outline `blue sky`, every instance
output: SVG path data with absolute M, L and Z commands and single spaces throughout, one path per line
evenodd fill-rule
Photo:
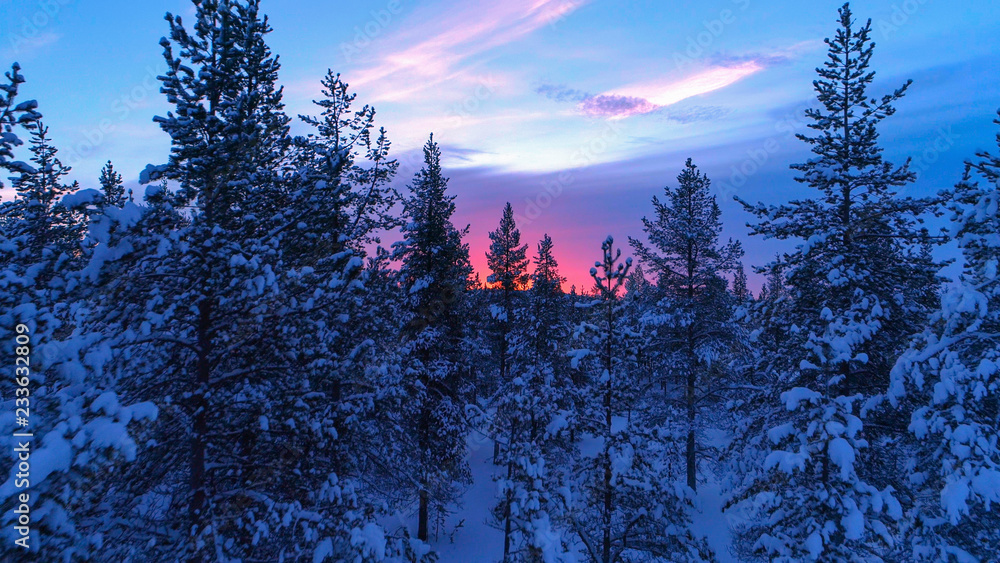
M 701 1 L 519 0 L 476 2 L 458 0 L 334 2 L 315 0 L 263 1 L 274 30 L 269 43 L 280 58 L 288 113 L 313 113 L 310 104 L 328 67 L 343 74 L 363 103 L 373 103 L 401 161 L 404 180 L 415 170 L 417 150 L 431 131 L 442 144 L 458 203 L 458 221 L 472 223 L 470 243 L 478 265 L 505 201 L 511 201 L 529 243 L 551 232 L 565 275 L 582 284 L 605 235 L 637 236 L 651 197 L 673 181 L 689 155 L 715 180 L 728 235 L 745 241 L 748 266 L 766 261 L 782 245 L 746 237 L 747 216 L 731 197 L 776 202 L 804 195 L 787 165 L 808 158 L 807 148 L 792 135 L 806 130 L 801 111 L 812 104 L 813 69 L 825 59 L 823 39 L 834 32 L 839 1 L 734 0 Z M 168 110 L 154 77 L 164 68 L 158 39 L 167 32 L 163 13 L 193 14 L 190 1 L 132 2 L 105 0 L 0 0 L 0 63 L 20 62 L 28 81 L 22 94 L 37 99 L 61 154 L 83 186 L 94 186 L 101 164 L 111 158 L 133 186 L 145 164 L 165 162 L 169 143 L 151 118 Z M 1000 106 L 1000 3 L 990 1 L 890 0 L 852 3 L 857 18 L 873 18 L 877 79 L 873 94 L 882 94 L 911 77 L 915 83 L 881 132 L 888 157 L 896 162 L 913 156 L 920 178 L 906 193 L 924 195 L 955 183 L 964 159 L 993 146 L 995 110 Z

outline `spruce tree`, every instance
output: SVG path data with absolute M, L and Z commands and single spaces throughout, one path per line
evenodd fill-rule
M 686 461 L 687 485 L 693 489 L 697 489 L 697 413 L 699 404 L 710 392 L 711 366 L 719 363 L 734 339 L 735 328 L 730 325 L 731 313 L 724 275 L 734 272 L 742 253 L 740 245 L 732 241 L 722 244 L 718 241 L 722 228 L 718 204 L 710 191 L 710 180 L 688 159 L 683 170 L 678 176 L 677 189 L 665 188 L 665 202 L 653 197 L 655 219 L 643 218 L 644 230 L 649 240 L 647 245 L 636 239 L 629 240 L 640 259 L 652 269 L 658 278 L 658 287 L 663 297 L 654 312 L 662 326 L 661 347 L 668 350 L 677 350 L 669 362 L 665 377 L 676 377 L 683 381 L 687 423 L 686 434 Z
M 486 254 L 487 262 L 491 272 L 486 281 L 492 285 L 499 298 L 491 306 L 498 362 L 497 386 L 503 394 L 509 383 L 511 366 L 512 326 L 518 323 L 515 307 L 515 291 L 525 286 L 528 280 L 527 244 L 521 246 L 520 233 L 516 226 L 512 207 L 509 202 L 505 206 L 498 228 L 488 234 L 492 244 Z M 510 442 L 517 431 L 515 419 L 498 406 L 495 416 L 494 426 L 502 433 L 503 438 L 495 440 L 494 459 L 498 461 L 502 441 Z M 508 498 L 504 518 L 504 559 L 509 560 L 510 544 L 510 523 L 509 506 L 512 500 Z M 513 469 L 512 462 L 508 462 L 508 476 Z
M 99 181 L 104 197 L 104 205 L 111 205 L 117 207 L 123 207 L 126 200 L 125 189 L 122 180 L 122 176 L 114 168 L 110 159 L 102 169 Z
M 358 250 L 373 228 L 364 193 L 372 184 L 344 180 L 353 173 L 350 165 L 331 173 L 316 163 L 324 157 L 350 158 L 347 150 L 331 155 L 322 139 L 308 138 L 292 143 L 277 78 L 279 67 L 264 38 L 271 30 L 256 1 L 206 0 L 195 3 L 194 27 L 189 32 L 178 17 L 167 14 L 170 36 L 162 41 L 167 69 L 160 81 L 173 110 L 155 120 L 172 139 L 169 163 L 147 168 L 143 181 L 167 180 L 170 184 L 146 188 L 146 206 L 103 210 L 121 237 L 94 257 L 92 265 L 101 291 L 109 300 L 92 319 L 114 335 L 115 365 L 130 374 L 125 389 L 130 396 L 155 400 L 162 416 L 143 438 L 157 446 L 143 453 L 143 470 L 125 475 L 114 508 L 130 522 L 110 549 L 122 559 L 138 556 L 194 560 L 241 559 L 380 560 L 412 556 L 410 542 L 395 542 L 375 521 L 377 507 L 360 492 L 342 439 L 364 444 L 358 435 L 371 430 L 346 424 L 360 418 L 372 399 L 365 366 L 371 359 L 369 348 L 351 349 L 361 336 L 350 321 L 361 304 L 363 254 Z M 371 150 L 386 158 L 387 142 Z M 154 510 L 144 509 L 152 497 L 158 502 Z M 356 386 L 344 388 L 350 374 Z
M 590 272 L 599 294 L 584 304 L 591 316 L 577 328 L 575 335 L 583 346 L 570 352 L 572 367 L 587 372 L 575 418 L 578 422 L 578 431 L 600 445 L 596 453 L 577 450 L 570 468 L 562 499 L 570 528 L 591 560 L 606 563 L 642 558 L 664 558 L 674 561 L 710 561 L 711 553 L 704 541 L 694 539 L 687 530 L 689 498 L 685 489 L 670 487 L 669 459 L 671 449 L 667 435 L 656 421 L 640 416 L 630 416 L 641 398 L 642 391 L 635 366 L 634 333 L 627 328 L 622 312 L 621 293 L 631 269 L 632 259 L 621 260 L 621 249 L 614 248 L 613 238 L 609 236 L 602 244 L 603 257 Z
M 738 303 L 745 304 L 751 300 L 752 300 L 752 295 L 748 287 L 748 279 L 742 262 L 738 262 L 736 268 L 733 280 L 732 292 Z
M 521 289 L 526 285 L 529 277 L 528 272 L 527 245 L 521 245 L 520 232 L 516 226 L 512 207 L 509 201 L 504 208 L 501 220 L 497 229 L 488 233 L 491 243 L 486 255 L 488 266 L 492 272 L 486 280 L 499 292 L 499 302 L 494 310 L 493 317 L 497 324 L 499 379 L 501 384 L 506 381 L 509 374 L 509 355 L 511 324 L 515 322 L 513 309 L 516 290 Z
M 915 332 L 931 304 L 923 286 L 936 267 L 921 250 L 928 238 L 920 217 L 932 209 L 932 201 L 898 196 L 896 191 L 915 179 L 907 164 L 896 167 L 883 159 L 877 130 L 910 83 L 877 100 L 866 93 L 876 74 L 869 69 L 873 51 L 870 21 L 858 27 L 847 4 L 840 8 L 837 33 L 827 42 L 829 55 L 814 84 L 821 107 L 805 111 L 813 133 L 797 136 L 810 146 L 815 158 L 791 167 L 801 174 L 795 179 L 815 192 L 815 196 L 776 206 L 742 204 L 758 218 L 751 226 L 754 235 L 797 241 L 797 247 L 768 266 L 764 272 L 782 271 L 788 286 L 788 299 L 763 329 L 774 332 L 780 351 L 764 355 L 757 371 L 771 373 L 782 403 L 773 407 L 763 474 L 749 476 L 755 483 L 748 489 L 766 515 L 754 534 L 756 547 L 775 559 L 851 559 L 879 553 L 893 543 L 891 528 L 900 516 L 900 507 L 881 467 L 896 463 L 891 451 L 899 436 L 890 424 L 863 426 L 864 408 L 886 390 L 891 367 L 907 334 Z
M 530 277 L 531 287 L 529 292 L 531 319 L 533 323 L 532 338 L 535 361 L 557 365 L 561 363 L 557 361 L 559 343 L 565 336 L 563 311 L 565 302 L 565 295 L 562 288 L 565 278 L 559 273 L 558 264 L 553 254 L 554 243 L 549 235 L 545 234 L 538 243 L 534 260 L 535 267 Z
M 504 208 L 500 223 L 497 229 L 489 233 L 491 244 L 486 254 L 487 262 L 492 274 L 487 278 L 487 282 L 493 284 L 508 295 L 514 291 L 525 287 L 529 278 L 527 252 L 528 244 L 520 245 L 520 231 L 517 229 L 511 204 L 507 202 Z
M 976 161 L 967 163 L 965 175 L 950 195 L 952 235 L 962 252 L 964 267 L 960 278 L 944 287 L 940 307 L 930 318 L 927 328 L 914 338 L 910 348 L 897 362 L 889 395 L 895 405 L 914 407 L 908 424 L 913 454 L 906 467 L 908 481 L 913 484 L 912 505 L 907 507 L 905 537 L 898 552 L 925 561 L 962 561 L 987 560 L 995 556 L 1000 522 L 991 506 L 1000 501 L 1000 430 L 997 425 L 997 414 L 1000 410 L 1000 346 L 996 340 L 1000 323 L 1000 286 L 997 277 L 1000 247 L 995 234 L 1000 231 L 1000 157 L 981 151 Z
M 418 514 L 417 539 L 428 539 L 430 509 L 443 510 L 458 498 L 458 486 L 469 481 L 469 471 L 465 459 L 465 428 L 463 403 L 469 382 L 462 376 L 466 373 L 463 351 L 465 290 L 472 272 L 467 244 L 462 241 L 469 228 L 456 229 L 451 220 L 455 209 L 454 196 L 447 193 L 448 179 L 442 175 L 440 148 L 431 135 L 424 147 L 424 166 L 415 175 L 410 187 L 412 194 L 406 201 L 404 214 L 408 222 L 402 229 L 404 239 L 394 245 L 393 258 L 401 261 L 399 280 L 407 298 L 403 350 L 407 363 L 405 374 L 411 385 L 405 408 L 411 422 L 412 479 L 417 488 Z

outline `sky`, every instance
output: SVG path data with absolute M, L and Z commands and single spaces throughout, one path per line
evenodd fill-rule
M 809 195 L 787 166 L 809 158 L 808 147 L 794 136 L 808 131 L 802 111 L 815 104 L 812 82 L 826 55 L 823 40 L 836 30 L 838 1 L 706 0 L 696 2 L 619 0 L 377 0 L 373 1 L 265 0 L 261 4 L 274 30 L 268 40 L 280 63 L 288 114 L 312 114 L 326 69 L 341 73 L 361 102 L 374 105 L 401 162 L 399 185 L 402 189 L 419 166 L 420 148 L 431 132 L 440 144 L 457 207 L 455 223 L 472 225 L 468 239 L 474 265 L 486 276 L 484 254 L 505 202 L 512 204 L 524 241 L 532 246 L 546 233 L 552 235 L 562 272 L 576 286 L 589 285 L 588 273 L 609 233 L 627 249 L 627 237 L 642 237 L 641 217 L 652 213 L 650 199 L 672 185 L 689 156 L 710 177 L 723 212 L 724 235 L 744 242 L 746 267 L 763 264 L 789 243 L 750 237 L 745 223 L 752 219 L 732 197 L 775 203 Z M 169 110 L 155 77 L 165 69 L 159 40 L 167 31 L 164 13 L 190 16 L 194 6 L 188 1 L 54 0 L 0 0 L 0 66 L 18 61 L 27 80 L 21 95 L 37 100 L 61 157 L 83 187 L 95 187 L 101 166 L 110 158 L 136 192 L 142 168 L 167 161 L 170 140 L 152 121 Z M 852 3 L 856 18 L 873 20 L 875 82 L 871 95 L 882 95 L 912 79 L 914 83 L 880 131 L 889 161 L 912 160 L 919 179 L 902 193 L 926 196 L 953 185 L 976 150 L 996 149 L 994 119 L 1000 104 L 1000 3 L 990 0 L 884 0 Z

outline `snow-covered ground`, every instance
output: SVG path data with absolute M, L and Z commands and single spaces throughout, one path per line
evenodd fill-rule
M 469 462 L 474 482 L 463 497 L 463 505 L 448 516 L 443 530 L 438 538 L 431 537 L 433 547 L 440 556 L 440 563 L 492 563 L 500 561 L 503 547 L 503 532 L 489 523 L 492 519 L 490 511 L 497 498 L 497 486 L 493 479 L 495 472 L 503 469 L 492 463 L 493 441 L 474 432 L 468 439 L 469 453 Z M 695 502 L 692 530 L 695 534 L 705 537 L 721 563 L 738 562 L 729 552 L 731 538 L 729 519 L 722 513 L 723 495 L 720 485 L 710 480 L 700 486 Z
M 439 538 L 431 543 L 440 556 L 440 563 L 490 563 L 501 559 L 503 548 L 503 531 L 490 525 L 491 518 L 490 509 L 496 503 L 497 493 L 497 486 L 493 479 L 494 473 L 502 468 L 492 463 L 493 442 L 473 431 L 468 440 L 469 450 L 469 463 L 474 482 L 463 497 L 463 505 L 447 518 L 444 531 Z
M 706 538 L 710 547 L 714 550 L 717 560 L 721 563 L 739 562 L 729 552 L 731 541 L 731 530 L 728 516 L 722 513 L 723 499 L 723 491 L 717 482 L 710 482 L 700 484 L 695 501 L 695 510 L 692 515 L 692 533 Z

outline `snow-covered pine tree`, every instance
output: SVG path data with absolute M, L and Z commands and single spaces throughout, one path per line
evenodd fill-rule
M 523 366 L 514 364 L 511 380 L 503 385 L 498 406 L 503 408 L 510 429 L 502 438 L 505 444 L 499 458 L 507 470 L 497 478 L 501 497 L 494 511 L 504 530 L 504 551 L 502 560 L 508 562 L 553 563 L 576 560 L 572 555 L 573 537 L 567 526 L 560 488 L 565 481 L 564 467 L 560 463 L 568 459 L 565 431 L 568 427 L 570 415 L 566 398 L 567 388 L 557 381 L 553 367 L 546 364 L 528 364 Z
M 390 251 L 378 246 L 368 259 L 363 275 L 364 287 L 357 310 L 352 316 L 352 323 L 365 327 L 360 332 L 370 337 L 358 347 L 362 356 L 369 354 L 376 360 L 358 363 L 365 371 L 351 376 L 359 398 L 367 396 L 370 404 L 350 421 L 350 432 L 342 438 L 345 449 L 353 449 L 344 453 L 369 486 L 358 492 L 373 502 L 383 503 L 392 514 L 401 515 L 412 513 L 414 493 L 413 481 L 408 478 L 413 472 L 411 468 L 416 455 L 413 445 L 414 426 L 409 409 L 412 382 L 406 370 L 407 365 L 400 342 L 400 312 L 406 309 L 408 296 L 401 290 L 397 268 L 392 264 Z M 404 517 L 391 519 L 394 535 L 409 534 Z M 364 384 L 371 385 L 364 394 Z
M 570 444 L 565 433 L 572 418 L 574 390 L 564 379 L 566 324 L 563 316 L 565 305 L 561 287 L 563 281 L 553 254 L 553 240 L 547 235 L 538 243 L 531 288 L 526 293 L 527 305 L 512 328 L 511 377 L 501 382 L 497 397 L 496 433 L 504 445 L 497 457 L 498 462 L 506 466 L 506 471 L 497 478 L 502 496 L 494 510 L 504 529 L 504 561 L 547 562 L 572 561 L 571 548 L 572 536 L 567 529 L 558 490 L 564 480 L 564 471 Z
M 669 439 L 658 425 L 650 424 L 634 411 L 641 392 L 636 382 L 634 334 L 624 326 L 620 294 L 631 268 L 631 257 L 621 262 L 621 250 L 616 248 L 610 235 L 602 244 L 603 258 L 589 271 L 600 294 L 583 305 L 592 315 L 575 331 L 584 347 L 570 351 L 573 368 L 586 369 L 589 375 L 577 417 L 582 435 L 579 450 L 567 475 L 562 501 L 571 528 L 589 558 L 597 563 L 612 563 L 640 558 L 663 558 L 673 561 L 702 561 L 711 559 L 710 549 L 687 530 L 689 519 L 687 514 L 688 488 L 673 485 L 668 463 L 672 450 Z
M 521 245 L 520 231 L 517 229 L 511 204 L 507 202 L 497 229 L 489 233 L 491 244 L 486 254 L 487 262 L 491 272 L 486 281 L 497 291 L 498 300 L 492 307 L 492 317 L 496 322 L 499 375 L 499 382 L 505 382 L 509 373 L 509 337 L 514 320 L 515 291 L 525 288 L 529 278 L 528 270 L 527 244 Z
M 520 301 L 516 292 L 526 286 L 529 278 L 528 271 L 527 244 L 521 245 L 520 231 L 517 229 L 511 204 L 506 202 L 498 228 L 488 233 L 491 243 L 486 255 L 488 266 L 492 273 L 486 278 L 495 296 L 490 305 L 498 370 L 495 384 L 488 386 L 499 390 L 499 403 L 505 402 L 503 395 L 509 391 L 511 369 L 512 327 L 518 324 Z M 494 450 L 495 462 L 499 463 L 502 442 L 512 442 L 514 434 L 518 433 L 516 413 L 508 413 L 498 404 L 494 416 L 493 427 L 497 433 Z M 511 498 L 507 498 L 502 519 L 504 530 L 504 561 L 509 560 L 511 536 L 510 507 Z M 507 465 L 508 479 L 513 469 L 513 460 L 508 460 Z
M 116 171 L 110 159 L 102 169 L 99 180 L 104 197 L 103 204 L 118 207 L 123 207 L 127 199 L 121 173 Z
M 636 353 L 637 381 L 642 383 L 644 389 L 653 390 L 658 387 L 664 394 L 667 390 L 667 378 L 659 375 L 663 370 L 659 368 L 666 355 L 662 347 L 663 343 L 655 329 L 647 321 L 651 320 L 649 313 L 654 310 L 660 299 L 660 293 L 657 287 L 649 280 L 641 263 L 636 263 L 631 270 L 624 285 L 625 293 L 623 300 L 623 314 L 626 324 L 637 335 L 634 340 Z M 673 416 L 665 406 L 662 395 L 654 392 L 646 394 L 650 401 L 639 408 L 655 411 L 657 416 L 664 420 Z
M 399 219 L 390 215 L 388 210 L 401 199 L 397 191 L 390 186 L 398 164 L 389 157 L 389 142 L 383 129 L 373 137 L 375 109 L 367 105 L 355 111 L 352 107 L 356 97 L 338 75 L 329 70 L 321 82 L 323 97 L 314 103 L 322 109 L 321 117 L 299 116 L 316 130 L 313 134 L 295 138 L 291 159 L 293 170 L 283 178 L 281 196 L 273 203 L 275 212 L 285 217 L 292 230 L 282 238 L 284 262 L 304 271 L 303 278 L 285 290 L 285 299 L 306 304 L 310 311 L 302 334 L 312 334 L 296 361 L 314 378 L 307 394 L 315 400 L 314 407 L 331 426 L 328 430 L 336 439 L 322 442 L 329 462 L 337 474 L 358 476 L 356 463 L 369 448 L 381 446 L 376 442 L 365 442 L 377 433 L 362 412 L 372 407 L 372 390 L 386 390 L 382 382 L 372 381 L 368 368 L 380 362 L 372 343 L 379 335 L 371 324 L 346 321 L 374 315 L 366 309 L 366 274 L 360 266 L 369 244 L 379 242 L 376 231 L 387 232 L 399 226 Z M 326 286 L 328 291 L 316 295 L 316 288 Z
M 968 162 L 963 180 L 956 185 L 950 201 L 952 236 L 963 253 L 964 265 L 960 278 L 944 287 L 940 309 L 931 316 L 929 324 L 913 341 L 892 372 L 893 380 L 889 395 L 894 404 L 907 404 L 915 407 L 909 422 L 915 453 L 907 468 L 913 501 L 906 514 L 906 541 L 900 543 L 900 552 L 921 561 L 985 561 L 994 558 L 1000 541 L 1000 519 L 992 506 L 1000 502 L 1000 430 L 997 423 L 1000 406 L 1000 284 L 997 277 L 1000 249 L 997 234 L 1000 230 L 1000 157 L 981 151 L 976 162 Z
M 5 72 L 6 83 L 0 85 L 0 142 L 0 169 L 15 173 L 26 171 L 29 167 L 18 161 L 13 161 L 15 149 L 24 143 L 17 134 L 18 130 L 32 126 L 43 117 L 37 111 L 38 103 L 34 100 L 17 102 L 19 86 L 25 82 L 25 78 L 20 72 L 21 66 L 14 62 L 10 71 Z M 4 184 L 0 179 L 0 188 Z
M 57 273 L 57 269 L 73 267 L 67 262 L 78 257 L 78 246 L 83 237 L 84 226 L 83 217 L 77 212 L 61 203 L 62 197 L 76 190 L 78 186 L 65 184 L 63 180 L 70 170 L 57 157 L 57 149 L 52 145 L 48 135 L 48 129 L 40 120 L 30 125 L 30 164 L 19 162 L 15 163 L 19 171 L 18 175 L 11 178 L 17 197 L 6 205 L 3 214 L 7 217 L 8 235 L 11 239 L 19 239 L 28 245 L 23 250 L 30 253 L 20 265 L 27 272 L 29 264 L 34 264 L 39 271 L 33 281 L 34 286 L 45 287 L 56 277 L 65 282 Z
M 738 242 L 720 243 L 721 211 L 710 189 L 710 181 L 688 158 L 683 171 L 677 176 L 678 188 L 664 188 L 664 202 L 653 196 L 654 219 L 642 218 L 648 244 L 636 239 L 629 239 L 638 256 L 656 274 L 662 299 L 651 312 L 650 322 L 658 328 L 661 349 L 670 355 L 663 377 L 683 381 L 686 416 L 686 466 L 687 484 L 695 491 L 697 487 L 697 413 L 704 400 L 715 393 L 716 381 L 726 373 L 718 368 L 725 365 L 725 357 L 737 339 L 737 330 L 732 321 L 733 306 L 724 276 L 734 272 L 743 253 Z
M 465 325 L 465 337 L 470 382 L 474 382 L 471 400 L 484 410 L 480 412 L 478 422 L 489 424 L 487 414 L 496 406 L 489 403 L 496 397 L 498 383 L 496 323 L 491 314 L 491 306 L 496 304 L 496 290 L 488 288 L 482 281 L 479 272 L 474 273 L 468 284 L 465 299 L 465 307 L 469 313 Z M 482 430 L 487 433 L 491 431 L 484 426 Z
M 224 557 L 255 557 L 280 546 L 268 536 L 282 528 L 277 510 L 290 508 L 266 489 L 286 465 L 269 445 L 271 399 L 283 364 L 289 363 L 288 352 L 267 348 L 278 339 L 266 337 L 279 287 L 277 259 L 281 241 L 269 233 L 268 217 L 257 216 L 275 191 L 276 166 L 283 155 L 288 119 L 282 112 L 280 92 L 275 85 L 278 67 L 263 39 L 269 28 L 258 16 L 256 2 L 207 1 L 195 3 L 194 26 L 190 33 L 179 18 L 168 13 L 169 37 L 161 40 L 168 69 L 159 80 L 174 111 L 155 119 L 172 140 L 169 164 L 145 170 L 143 182 L 165 178 L 177 184 L 176 191 L 154 187 L 145 190 L 149 208 L 124 243 L 137 249 L 126 261 L 103 265 L 103 292 L 121 297 L 120 311 L 106 311 L 108 323 L 122 335 L 120 361 L 132 363 L 131 393 L 157 400 L 164 416 L 149 438 L 156 441 L 145 470 L 131 476 L 129 492 L 136 500 L 119 508 L 125 514 L 136 513 L 133 545 L 121 544 L 124 556 L 139 549 L 200 561 Z M 258 465 L 251 452 L 255 450 L 278 458 Z M 160 538 L 145 545 L 154 530 Z
M 319 117 L 300 116 L 316 133 L 293 139 L 294 173 L 283 178 L 285 203 L 275 207 L 290 221 L 295 220 L 294 235 L 282 238 L 286 263 L 295 265 L 307 276 L 285 292 L 286 299 L 303 303 L 308 311 L 299 328 L 302 338 L 298 359 L 310 381 L 304 396 L 311 409 L 301 423 L 317 431 L 309 448 L 323 463 L 306 463 L 317 479 L 332 470 L 346 486 L 358 487 L 352 503 L 368 518 L 384 510 L 401 508 L 388 500 L 410 493 L 396 488 L 399 468 L 410 462 L 398 442 L 386 440 L 386 436 L 399 436 L 408 388 L 395 335 L 398 309 L 403 305 L 395 272 L 388 269 L 389 253 L 379 246 L 365 268 L 360 267 L 370 245 L 380 243 L 380 235 L 404 224 L 390 209 L 402 199 L 391 184 L 398 166 L 389 156 L 390 143 L 383 128 L 375 129 L 375 109 L 368 105 L 353 109 L 356 96 L 338 74 L 329 71 L 321 81 L 323 97 L 314 103 L 323 109 Z M 421 558 L 429 547 L 409 541 L 405 528 L 393 530 L 385 549 L 371 550 L 371 556 Z M 381 537 L 370 521 L 364 522 L 361 536 L 355 531 L 341 537 L 329 555 L 336 559 L 349 552 L 359 538 L 374 532 Z M 300 411 L 301 401 L 292 401 L 294 410 Z M 315 420 L 323 420 L 323 429 L 316 428 Z M 375 487 L 359 486 L 379 482 Z
M 566 298 L 562 288 L 565 278 L 560 274 L 558 263 L 553 253 L 554 243 L 549 235 L 545 234 L 537 245 L 534 261 L 535 267 L 530 277 L 531 285 L 528 295 L 531 329 L 530 331 L 534 363 L 543 363 L 561 366 L 564 355 L 559 352 L 569 331 L 565 321 Z
M 767 274 L 758 296 L 753 306 L 750 310 L 751 324 L 755 330 L 750 336 L 757 344 L 756 349 L 767 352 L 761 359 L 765 361 L 772 358 L 780 358 L 778 352 L 782 344 L 782 330 L 780 320 L 785 314 L 785 309 L 792 305 L 780 256 L 776 256 L 775 260 L 763 270 Z
M 163 416 L 145 437 L 149 444 L 142 470 L 128 473 L 115 500 L 123 526 L 112 548 L 117 557 L 185 558 L 191 561 L 230 559 L 390 560 L 414 557 L 409 543 L 387 538 L 351 478 L 337 474 L 337 467 L 352 465 L 338 456 L 338 423 L 367 400 L 337 395 L 343 372 L 361 372 L 348 353 L 354 334 L 346 335 L 363 260 L 356 250 L 371 217 L 361 196 L 347 195 L 344 181 L 311 165 L 324 156 L 350 159 L 349 149 L 332 155 L 322 150 L 323 140 L 308 138 L 292 146 L 277 80 L 278 64 L 263 38 L 271 30 L 256 0 L 205 0 L 196 2 L 192 32 L 169 13 L 170 38 L 161 40 L 168 69 L 160 81 L 174 111 L 155 119 L 173 140 L 169 164 L 147 168 L 143 181 L 168 180 L 171 185 L 148 187 L 145 208 L 108 209 L 97 221 L 110 223 L 122 236 L 95 255 L 90 268 L 108 302 L 92 320 L 115 334 L 116 364 L 129 374 L 128 395 L 157 401 Z M 383 152 L 362 142 L 355 149 Z M 372 185 L 349 184 L 363 194 Z M 353 173 L 350 165 L 338 171 L 345 177 Z M 295 238 L 300 235 L 311 243 L 308 249 Z
M 734 297 L 740 305 L 745 305 L 752 301 L 753 297 L 748 286 L 748 279 L 742 261 L 738 261 L 736 267 L 733 279 L 732 293 Z
M 423 148 L 424 166 L 415 175 L 410 187 L 412 194 L 406 201 L 403 240 L 394 245 L 393 258 L 401 261 L 399 276 L 406 298 L 403 333 L 403 353 L 407 363 L 405 376 L 410 385 L 409 395 L 404 406 L 410 421 L 410 450 L 414 456 L 409 463 L 418 503 L 418 540 L 428 539 L 430 509 L 441 510 L 458 499 L 459 487 L 470 479 L 465 453 L 466 425 L 463 412 L 467 372 L 463 355 L 464 317 L 464 295 L 472 271 L 467 244 L 462 241 L 469 228 L 457 229 L 450 220 L 455 210 L 454 196 L 447 193 L 448 180 L 442 173 L 440 148 L 431 136 Z
M 933 201 L 896 196 L 896 191 L 914 179 L 906 164 L 898 168 L 883 159 L 877 129 L 910 83 L 878 100 L 866 94 L 875 74 L 869 68 L 872 55 L 871 21 L 857 27 L 847 3 L 839 11 L 837 33 L 828 43 L 828 58 L 814 84 L 821 107 L 806 112 L 815 135 L 798 135 L 812 148 L 815 158 L 792 167 L 802 173 L 796 179 L 817 192 L 814 197 L 776 206 L 742 204 L 759 219 L 751 226 L 755 235 L 799 241 L 795 249 L 767 267 L 766 271 L 783 270 L 790 297 L 763 329 L 777 331 L 781 353 L 765 355 L 757 370 L 770 374 L 777 383 L 782 403 L 773 407 L 763 473 L 749 472 L 746 494 L 757 501 L 765 516 L 750 533 L 757 548 L 776 560 L 857 560 L 880 553 L 893 543 L 890 527 L 901 515 L 900 506 L 879 467 L 894 464 L 893 449 L 901 436 L 896 432 L 863 427 L 861 418 L 866 401 L 885 391 L 901 342 L 921 324 L 928 307 L 925 283 L 936 267 L 920 249 L 928 237 L 919 224 Z M 875 441 L 883 458 L 867 447 Z
M 294 250 L 297 255 L 329 257 L 348 248 L 363 256 L 369 246 L 380 242 L 377 233 L 402 226 L 400 219 L 391 213 L 392 208 L 402 202 L 399 194 L 390 184 L 398 168 L 398 161 L 389 157 L 390 144 L 384 128 L 375 129 L 375 109 L 369 105 L 353 108 L 357 94 L 349 91 L 349 85 L 329 69 L 321 82 L 323 97 L 314 103 L 322 109 L 320 117 L 299 116 L 316 131 L 308 136 L 295 138 L 294 164 L 299 175 L 298 182 L 309 187 L 288 193 L 287 203 L 275 202 L 277 210 L 289 206 L 316 205 L 315 199 L 328 205 L 332 210 L 322 214 L 323 224 L 314 224 L 315 232 L 297 232 L 295 237 L 286 243 L 298 245 Z
M 22 559 L 55 560 L 86 560 L 96 556 L 111 529 L 101 500 L 112 485 L 115 464 L 135 459 L 136 443 L 130 435 L 132 421 L 156 416 L 151 404 L 124 406 L 119 403 L 112 378 L 104 370 L 110 350 L 100 344 L 100 335 L 80 330 L 76 321 L 89 315 L 85 291 L 76 272 L 81 263 L 85 213 L 80 209 L 92 194 L 70 194 L 76 187 L 62 181 L 70 169 L 62 165 L 32 102 L 9 108 L 20 79 L 15 66 L 8 95 L 7 112 L 2 116 L 4 149 L 0 164 L 17 173 L 12 179 L 16 198 L 0 205 L 0 329 L 11 336 L 0 347 L 7 356 L 18 359 L 15 377 L 0 383 L 3 397 L 13 397 L 0 416 L 0 422 L 34 437 L 4 436 L 2 443 L 13 451 L 26 450 L 31 453 L 30 489 L 18 484 L 19 467 L 13 463 L 0 488 L 0 498 L 11 508 L 22 504 L 20 496 L 27 493 L 31 514 L 31 536 L 23 537 L 15 531 L 19 515 L 12 511 L 3 514 L 6 541 L 22 540 L 21 547 L 7 547 L 11 554 L 24 548 Z M 30 162 L 7 163 L 19 141 L 15 133 L 21 125 L 31 131 Z
M 554 384 L 560 389 L 558 396 L 570 401 L 575 395 L 573 370 L 570 370 L 565 360 L 569 338 L 575 326 L 569 318 L 575 312 L 572 297 L 564 292 L 563 285 L 567 279 L 560 274 L 558 263 L 553 253 L 554 245 L 552 238 L 546 233 L 537 244 L 534 260 L 535 267 L 530 277 L 531 286 L 527 293 L 528 304 L 525 322 L 520 328 L 524 332 L 523 345 L 520 351 L 522 364 L 551 367 L 555 380 Z
M 386 501 L 403 491 L 360 486 L 375 481 L 388 485 L 397 477 L 393 468 L 408 463 L 397 444 L 386 442 L 385 436 L 397 434 L 407 383 L 402 378 L 400 355 L 396 347 L 394 306 L 402 305 L 394 275 L 385 268 L 390 255 L 380 246 L 366 268 L 361 267 L 371 245 L 381 243 L 379 237 L 404 223 L 390 211 L 402 198 L 391 185 L 398 165 L 389 155 L 390 144 L 384 129 L 375 127 L 375 109 L 368 105 L 353 107 L 357 97 L 339 75 L 329 71 L 321 81 L 323 97 L 314 103 L 322 109 L 319 117 L 300 116 L 316 132 L 294 139 L 291 152 L 292 172 L 283 176 L 281 198 L 274 207 L 293 229 L 281 239 L 285 264 L 295 266 L 303 275 L 285 287 L 284 298 L 308 312 L 284 321 L 283 327 L 296 326 L 298 371 L 308 383 L 300 395 L 287 403 L 301 433 L 313 432 L 300 450 L 315 453 L 300 461 L 302 475 L 313 475 L 305 487 L 323 487 L 328 475 L 336 475 L 342 489 L 349 492 L 343 516 L 355 520 L 354 528 L 331 538 L 329 556 L 335 560 L 357 551 L 359 538 L 384 536 L 370 519 L 386 509 L 400 508 Z M 364 548 L 363 557 L 420 558 L 429 547 L 409 541 L 406 528 L 399 528 L 386 538 L 385 547 Z M 322 506 L 328 499 L 314 499 Z M 303 401 L 311 407 L 303 412 Z

